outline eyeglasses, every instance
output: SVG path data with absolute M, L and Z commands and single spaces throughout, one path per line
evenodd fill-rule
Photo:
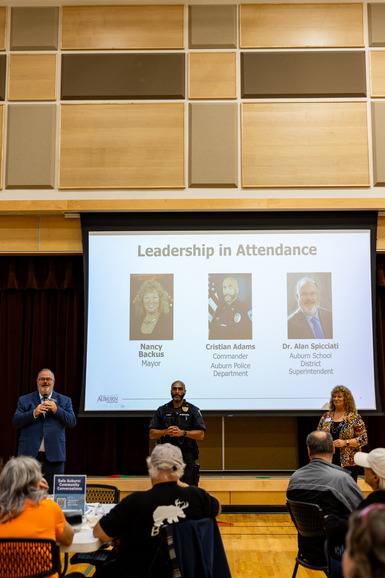
M 315 298 L 320 293 L 316 292 L 302 292 L 298 295 L 300 295 L 300 297 L 308 297 Z
M 53 381 L 53 378 L 49 377 L 40 377 L 39 376 L 38 381 L 49 381 L 47 382 Z

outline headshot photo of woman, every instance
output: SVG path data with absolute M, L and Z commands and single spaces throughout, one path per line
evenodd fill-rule
M 161 275 L 161 281 L 156 280 L 156 276 L 143 276 L 131 275 L 131 295 L 134 295 L 131 304 L 130 335 L 130 340 L 173 340 L 173 335 L 172 286 L 173 279 L 173 275 Z M 141 279 L 138 289 L 138 277 Z M 143 277 L 148 277 L 144 282 Z

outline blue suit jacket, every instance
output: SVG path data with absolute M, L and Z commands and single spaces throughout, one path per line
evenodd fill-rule
M 299 308 L 295 313 L 290 316 L 288 320 L 288 339 L 316 339 L 304 313 Z M 318 312 L 325 339 L 333 339 L 332 315 L 330 311 L 324 309 L 318 308 Z
M 65 426 L 72 427 L 76 425 L 76 417 L 73 411 L 71 399 L 66 396 L 53 391 L 52 398 L 56 401 L 57 409 L 56 413 L 49 411 L 45 416 L 41 414 L 35 419 L 33 413 L 35 408 L 41 403 L 37 389 L 35 392 L 24 395 L 19 398 L 17 407 L 12 422 L 13 426 L 21 429 L 18 451 L 18 455 L 25 455 L 33 457 L 37 457 L 43 436 L 47 461 L 65 461 L 66 457 Z

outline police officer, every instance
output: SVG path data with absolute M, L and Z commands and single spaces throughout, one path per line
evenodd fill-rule
M 180 381 L 175 381 L 171 387 L 171 394 L 172 400 L 168 403 L 158 408 L 149 426 L 150 430 L 149 435 L 150 439 L 155 439 L 160 443 L 169 443 L 179 446 L 182 452 L 183 458 L 186 465 L 182 481 L 190 485 L 198 485 L 199 477 L 199 465 L 194 462 L 198 458 L 199 452 L 198 445 L 196 440 L 203 440 L 206 428 L 200 410 L 195 406 L 185 401 L 184 399 L 186 392 L 184 383 Z
M 209 339 L 252 339 L 252 325 L 250 317 L 251 313 L 245 303 L 241 302 L 238 298 L 239 288 L 237 280 L 233 277 L 226 277 L 222 283 L 223 302 L 216 310 L 210 325 L 209 335 Z

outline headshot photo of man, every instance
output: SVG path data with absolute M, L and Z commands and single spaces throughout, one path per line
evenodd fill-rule
M 252 339 L 251 283 L 251 274 L 223 275 L 211 274 L 209 277 L 209 340 L 234 339 Z
M 309 274 L 299 278 L 296 283 L 295 296 L 295 302 L 291 296 L 293 292 L 294 276 L 298 278 L 298 274 L 292 274 L 288 273 L 288 309 L 289 313 L 288 322 L 288 339 L 333 339 L 333 334 L 331 304 L 331 273 L 325 273 Z M 290 314 L 291 309 L 290 300 L 297 309 Z M 320 307 L 320 302 L 325 306 Z

